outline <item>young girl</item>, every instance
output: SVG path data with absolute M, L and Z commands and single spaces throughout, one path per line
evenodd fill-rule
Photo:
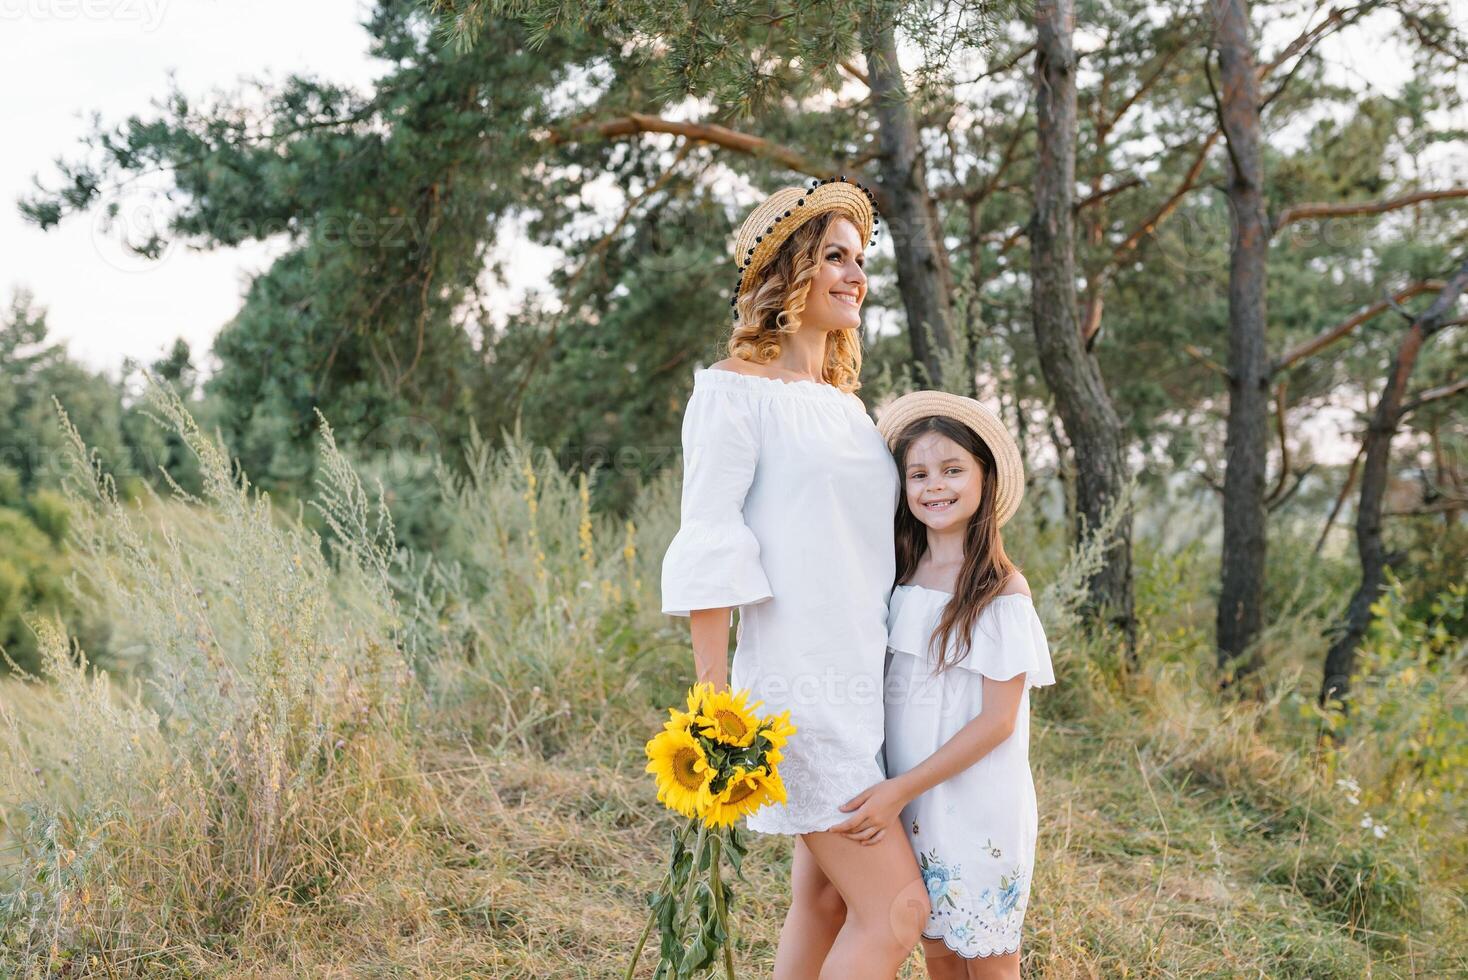
M 845 804 L 856 814 L 837 829 L 867 843 L 881 840 L 890 821 L 899 817 L 921 868 L 932 906 L 922 939 L 928 971 L 933 980 L 1019 977 L 1021 927 L 1028 900 L 1037 828 L 1036 798 L 1028 762 L 1028 688 L 1055 683 L 1047 643 L 1024 578 L 1005 553 L 999 530 L 1017 509 L 1024 487 L 1019 451 L 999 420 L 975 400 L 941 392 L 919 391 L 896 400 L 878 422 L 896 461 L 905 492 L 896 517 L 897 583 L 889 604 L 884 753 L 888 778 Z

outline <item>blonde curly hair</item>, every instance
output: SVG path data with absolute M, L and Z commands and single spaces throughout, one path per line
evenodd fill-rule
M 848 220 L 836 212 L 827 212 L 802 224 L 759 271 L 759 279 L 741 290 L 736 300 L 737 319 L 727 344 L 729 356 L 756 363 L 768 363 L 781 353 L 781 336 L 794 334 L 800 329 L 811 283 L 821 264 L 822 244 L 833 220 Z M 859 327 L 831 331 L 827 340 L 822 375 L 823 380 L 847 392 L 854 392 L 862 386 L 859 377 L 862 361 L 861 332 Z

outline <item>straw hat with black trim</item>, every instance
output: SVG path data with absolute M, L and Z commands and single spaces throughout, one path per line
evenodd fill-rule
M 929 416 L 941 416 L 961 423 L 972 429 L 989 448 L 995 459 L 997 472 L 994 476 L 995 492 L 995 509 L 997 524 L 1002 527 L 1018 509 L 1024 492 L 1024 479 L 1022 459 L 1014 439 L 997 416 L 974 399 L 936 390 L 921 390 L 902 395 L 884 410 L 876 424 L 890 451 L 902 433 L 910 424 Z
M 751 211 L 742 224 L 734 242 L 734 262 L 740 273 L 729 306 L 734 307 L 745 282 L 752 282 L 757 274 L 773 257 L 780 247 L 802 224 L 828 211 L 835 211 L 851 220 L 869 246 L 875 245 L 876 226 L 880 224 L 873 193 L 861 183 L 840 175 L 823 179 L 813 178 L 809 187 L 786 187 L 778 189 Z M 732 315 L 738 319 L 737 308 Z

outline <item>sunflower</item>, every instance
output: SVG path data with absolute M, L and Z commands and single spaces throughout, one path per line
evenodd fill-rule
M 711 796 L 709 786 L 714 774 L 703 749 L 693 734 L 685 730 L 666 729 L 647 742 L 646 751 L 650 761 L 644 770 L 656 775 L 658 782 L 658 800 L 685 817 L 697 817 L 707 806 Z
M 669 710 L 669 719 L 665 721 L 663 727 L 665 731 L 687 731 L 692 727 L 696 719 L 696 715 L 691 712 L 681 710 L 672 706 Z
M 790 711 L 786 710 L 778 714 L 767 717 L 761 725 L 761 732 L 769 742 L 770 748 L 767 759 L 772 762 L 778 762 L 783 756 L 780 751 L 797 729 L 790 721 Z
M 701 682 L 690 687 L 686 699 L 688 711 L 695 715 L 702 713 L 702 706 L 705 699 L 714 693 L 714 688 L 712 682 Z
M 738 766 L 723 791 L 712 797 L 705 814 L 705 823 L 711 826 L 732 826 L 739 818 L 752 813 L 769 801 L 784 802 L 786 797 L 783 784 L 777 774 L 771 775 L 764 766 L 748 770 Z
M 725 745 L 748 748 L 758 732 L 759 720 L 752 710 L 761 702 L 753 706 L 746 705 L 748 691 L 741 691 L 736 694 L 726 691 L 708 691 L 703 694 L 698 708 L 696 722 L 703 727 L 703 734 Z

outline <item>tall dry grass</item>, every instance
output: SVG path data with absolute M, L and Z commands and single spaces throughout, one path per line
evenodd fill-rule
M 71 453 L 65 487 L 72 506 L 79 593 L 110 615 L 114 645 L 135 668 L 125 677 L 98 672 L 57 622 L 36 621 L 43 675 L 7 684 L 0 706 L 0 801 L 13 855 L 0 914 L 6 952 L 24 975 L 53 975 L 68 970 L 114 974 L 172 967 L 185 972 L 220 963 L 250 945 L 268 946 L 296 911 L 307 906 L 328 917 L 354 914 L 339 898 L 405 857 L 394 843 L 409 831 L 421 802 L 408 738 L 415 690 L 401 647 L 402 617 L 387 575 L 391 531 L 343 459 L 324 420 L 319 508 L 336 535 L 332 561 L 300 521 L 278 516 L 165 385 L 151 385 L 147 405 L 198 457 L 204 490 L 197 500 L 175 485 L 172 498 L 133 510 L 118 499 L 113 481 L 60 410 Z
M 321 541 L 297 515 L 275 513 L 164 391 L 152 392 L 154 409 L 200 458 L 206 492 L 125 508 L 73 433 L 78 592 L 111 614 L 116 675 L 92 671 L 56 622 L 37 622 L 47 663 L 42 678 L 0 687 L 0 811 L 6 836 L 0 892 L 0 975 L 235 977 L 477 976 L 516 978 L 621 976 L 672 828 L 642 770 L 641 746 L 692 676 L 685 624 L 658 613 L 659 560 L 678 523 L 676 470 L 647 484 L 630 521 L 593 513 L 587 485 L 512 433 L 501 450 L 473 437 L 461 473 L 436 469 L 433 520 L 449 531 L 432 555 L 394 550 L 391 518 L 322 427 Z M 1219 696 L 1210 635 L 1217 564 L 1208 510 L 1137 491 L 1139 668 L 1128 668 L 1117 636 L 1085 629 L 1074 613 L 1099 548 L 1068 550 L 1064 524 L 1028 507 L 1006 530 L 1006 544 L 1036 588 L 1060 683 L 1035 695 L 1032 756 L 1041 809 L 1041 837 L 1024 954 L 1027 976 L 1272 977 L 1448 976 L 1464 972 L 1461 758 L 1437 744 L 1462 716 L 1462 661 L 1408 657 L 1421 631 L 1391 610 L 1368 655 L 1354 737 L 1334 746 L 1318 738 L 1327 720 L 1311 709 L 1326 630 L 1351 580 L 1338 558 L 1311 559 L 1311 534 L 1282 527 L 1271 544 L 1271 626 L 1257 701 Z M 734 911 L 740 962 L 767 973 L 788 898 L 790 840 L 757 837 Z M 923 975 L 916 956 L 900 975 Z

